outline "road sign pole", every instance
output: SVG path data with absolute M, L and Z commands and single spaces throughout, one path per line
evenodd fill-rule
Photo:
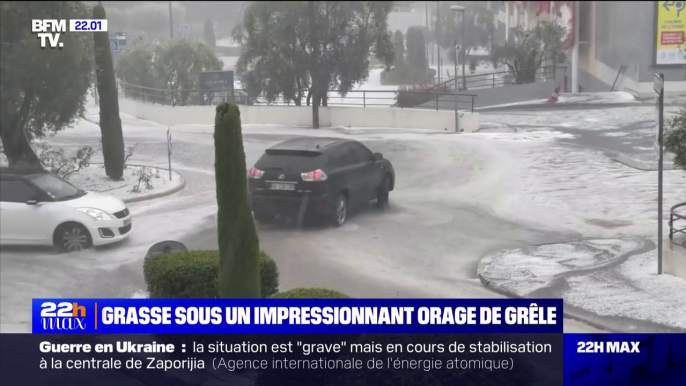
M 168 129 L 167 134 L 168 154 L 168 164 L 169 176 L 169 180 L 172 181 L 172 177 L 171 160 L 171 134 L 169 126 Z
M 658 107 L 657 133 L 656 137 L 658 150 L 658 218 L 658 243 L 657 247 L 658 251 L 658 273 L 660 276 L 663 272 L 663 152 L 663 114 L 664 92 L 664 78 L 663 74 L 655 74 L 654 84 L 654 88 L 658 95 L 657 103 Z

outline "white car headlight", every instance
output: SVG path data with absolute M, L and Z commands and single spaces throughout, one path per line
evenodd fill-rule
M 112 216 L 105 212 L 101 210 L 93 208 L 77 208 L 75 210 L 80 212 L 86 214 L 96 221 L 110 221 L 115 219 Z

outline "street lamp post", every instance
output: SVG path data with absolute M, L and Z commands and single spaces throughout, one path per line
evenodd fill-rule
M 455 110 L 455 131 L 459 133 L 459 125 L 458 102 L 458 91 L 457 70 L 458 48 L 457 44 L 455 44 L 455 71 L 454 86 L 455 90 L 454 94 Z M 459 49 L 463 49 L 464 41 L 464 12 L 466 8 L 463 6 L 452 5 L 449 9 L 453 11 L 462 13 L 462 35 L 461 40 L 462 44 Z M 466 90 L 466 80 L 464 76 L 464 61 L 463 64 L 463 79 L 465 88 Z

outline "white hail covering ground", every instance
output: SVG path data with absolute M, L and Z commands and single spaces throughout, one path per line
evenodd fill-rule
M 592 130 L 653 118 L 651 107 L 639 108 L 527 114 L 513 113 L 490 115 L 485 119 L 530 126 L 515 133 L 448 134 L 417 130 L 355 128 L 310 130 L 271 125 L 244 125 L 246 164 L 253 164 L 267 146 L 293 136 L 333 136 L 358 139 L 375 148 L 382 147 L 398 172 L 398 186 L 392 197 L 394 211 L 383 215 L 354 218 L 342 229 L 288 235 L 278 247 L 286 253 L 306 242 L 311 249 L 320 249 L 309 269 L 316 271 L 317 265 L 330 266 L 359 278 L 350 289 L 352 296 L 362 296 L 370 281 L 390 287 L 422 288 L 437 297 L 479 297 L 498 296 L 483 288 L 474 275 L 479 260 L 503 242 L 516 243 L 526 239 L 529 230 L 543 230 L 570 238 L 558 242 L 584 237 L 598 238 L 655 234 L 656 173 L 639 171 L 611 160 L 601 151 L 562 142 L 576 135 L 552 130 L 556 126 Z M 174 148 L 172 165 L 189 183 L 180 193 L 165 198 L 130 205 L 135 221 L 132 236 L 119 246 L 59 256 L 50 251 L 23 252 L 3 249 L 0 259 L 0 329 L 4 332 L 29 330 L 31 298 L 89 296 L 143 296 L 140 285 L 133 289 L 129 277 L 140 276 L 142 261 L 149 246 L 164 239 L 180 239 L 190 232 L 213 225 L 216 212 L 216 193 L 214 185 L 212 125 L 172 125 Z M 140 144 L 130 162 L 166 168 L 166 126 L 122 114 L 123 131 L 127 146 Z M 98 125 L 85 120 L 47 140 L 54 146 L 73 150 L 82 145 L 98 146 L 100 135 Z M 680 171 L 665 172 L 665 203 L 686 197 L 686 179 Z M 293 271 L 291 265 L 283 263 L 283 276 L 313 281 Z M 86 118 L 97 119 L 97 108 L 90 107 Z M 422 233 L 402 233 L 408 224 L 414 227 Z M 501 230 L 497 237 L 484 236 L 482 230 L 489 234 Z M 268 235 L 279 242 L 280 231 Z M 632 268 L 631 275 L 640 275 L 641 270 Z
M 642 102 L 636 100 L 632 94 L 625 92 L 598 92 L 596 93 L 581 93 L 577 94 L 567 93 L 559 94 L 556 104 L 564 104 L 568 103 L 573 104 L 589 104 L 600 105 L 599 108 L 604 104 L 633 103 L 638 104 Z M 487 107 L 490 108 L 512 106 L 519 106 L 535 104 L 544 104 L 549 103 L 547 98 L 519 102 L 490 106 Z
M 74 185 L 86 191 L 98 192 L 112 195 L 125 200 L 142 196 L 160 193 L 174 188 L 178 186 L 182 183 L 182 177 L 177 173 L 172 171 L 172 179 L 170 180 L 168 171 L 160 168 L 152 167 L 147 168 L 152 176 L 150 181 L 152 188 L 148 189 L 143 181 L 139 184 L 139 176 L 137 175 L 141 170 L 142 166 L 127 166 L 124 170 L 123 180 L 119 181 L 114 181 L 105 175 L 104 165 L 98 164 L 94 164 L 89 167 L 75 173 L 68 177 L 68 181 Z M 133 187 L 139 185 L 140 191 L 137 192 Z
M 644 239 L 604 239 L 528 247 L 498 253 L 484 258 L 479 265 L 479 274 L 491 287 L 517 296 L 534 297 L 541 295 L 563 297 L 568 305 L 603 316 L 622 317 L 651 322 L 686 330 L 686 298 L 676 294 L 686 294 L 686 280 L 670 275 L 657 275 L 657 253 L 653 247 L 643 253 L 632 254 L 644 246 Z

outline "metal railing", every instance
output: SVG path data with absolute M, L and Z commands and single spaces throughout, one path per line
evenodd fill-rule
M 298 106 L 291 100 L 284 100 L 280 98 L 275 101 L 268 101 L 261 97 L 251 97 L 247 91 L 242 89 L 192 90 L 179 90 L 159 89 L 129 84 L 124 82 L 119 82 L 119 94 L 125 98 L 156 104 L 175 106 L 208 105 L 214 105 L 224 102 L 229 102 L 241 105 L 257 105 Z M 344 96 L 339 95 L 337 90 L 329 90 L 325 104 L 327 106 L 375 108 L 376 107 L 419 108 L 441 110 L 455 110 L 455 104 L 452 93 L 429 91 L 365 90 L 351 90 Z M 476 95 L 470 94 L 457 94 L 457 110 L 463 110 L 473 111 Z M 303 96 L 300 105 L 307 105 L 307 99 Z M 307 95 L 307 90 L 303 93 Z
M 516 84 L 516 78 L 513 72 L 509 70 L 481 74 L 477 74 L 457 77 L 458 91 L 466 91 L 464 88 L 466 82 L 467 90 L 471 90 L 487 88 L 492 88 Z M 532 83 L 556 79 L 556 69 L 564 69 L 566 73 L 566 67 L 562 66 L 554 66 L 550 65 L 528 69 L 519 69 L 520 73 L 524 73 L 529 72 L 528 76 L 531 80 L 520 84 Z M 427 90 L 438 89 L 446 89 L 454 90 L 455 78 L 439 83 Z
M 673 206 L 670 210 L 670 215 L 669 226 L 670 228 L 669 237 L 672 242 L 686 247 L 686 202 Z M 675 236 L 682 236 L 680 241 L 678 237 L 675 242 Z M 679 221 L 679 225 L 675 224 Z
M 124 82 L 119 82 L 119 94 L 125 98 L 156 104 L 176 106 L 203 105 L 215 105 L 224 102 L 230 102 L 238 104 L 248 105 L 253 104 L 248 94 L 243 90 L 237 89 L 229 90 L 225 89 L 207 90 L 194 89 L 192 90 L 178 90 L 160 89 L 129 84 Z

